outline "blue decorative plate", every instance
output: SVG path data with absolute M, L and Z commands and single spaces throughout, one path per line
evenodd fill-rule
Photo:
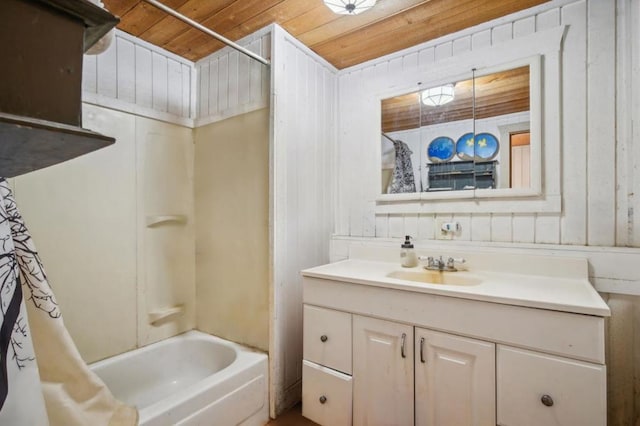
M 470 161 L 474 161 L 474 142 L 473 133 L 469 132 L 461 136 L 456 143 L 456 151 L 457 155 L 461 160 Z
M 499 148 L 499 143 L 496 137 L 489 133 L 478 133 L 474 139 L 472 131 L 460 137 L 456 143 L 456 152 L 459 158 L 463 160 L 470 161 L 476 160 L 479 161 L 488 161 L 492 159 L 497 155 Z
M 445 136 L 441 136 L 434 139 L 429 143 L 427 151 L 428 157 L 431 162 L 436 163 L 445 162 L 451 160 L 455 154 L 455 145 L 454 140 L 450 138 Z
M 487 161 L 493 159 L 497 155 L 499 148 L 499 143 L 496 137 L 489 133 L 478 133 L 475 138 L 475 154 L 476 160 Z

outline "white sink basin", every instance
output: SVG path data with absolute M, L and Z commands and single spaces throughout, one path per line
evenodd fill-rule
M 419 270 L 401 270 L 389 272 L 386 277 L 428 284 L 436 284 L 462 286 L 473 286 L 478 285 L 483 282 L 480 278 L 466 273 L 443 271 L 436 271 L 423 269 Z

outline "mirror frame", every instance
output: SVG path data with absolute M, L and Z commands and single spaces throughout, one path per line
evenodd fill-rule
M 471 78 L 474 67 L 476 77 L 529 64 L 530 72 L 531 187 L 527 188 L 476 189 L 467 191 L 421 192 L 397 194 L 384 194 L 380 192 L 381 173 L 381 144 L 377 143 L 377 173 L 373 182 L 377 183 L 376 214 L 411 213 L 538 212 L 561 212 L 561 201 L 559 168 L 560 158 L 560 124 L 558 116 L 560 112 L 561 48 L 566 28 L 563 26 L 533 34 L 458 56 L 450 57 L 434 63 L 428 69 L 420 68 L 418 75 L 424 76 L 422 81 L 397 87 L 375 94 L 378 134 L 381 128 L 381 103 L 384 99 L 416 91 L 423 87 L 430 87 Z M 461 74 L 460 69 L 468 70 Z

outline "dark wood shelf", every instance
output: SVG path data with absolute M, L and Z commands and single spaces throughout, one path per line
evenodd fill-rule
M 119 19 L 104 9 L 86 0 L 38 0 L 39 2 L 49 6 L 62 12 L 69 16 L 79 19 L 84 23 L 85 29 L 83 39 L 85 52 L 110 30 L 119 23 Z
M 0 45 L 0 56 L 4 61 L 0 74 L 0 177 L 12 177 L 59 163 L 112 144 L 114 139 L 82 128 L 82 104 L 81 100 L 83 53 L 118 23 L 119 19 L 108 12 L 87 0 L 0 0 L 0 15 L 4 18 L 0 30 L 0 39 L 6 41 Z
M 113 144 L 116 139 L 81 128 L 49 121 L 14 115 L 4 113 L 0 113 L 0 177 L 12 177 L 53 165 L 79 156 Z

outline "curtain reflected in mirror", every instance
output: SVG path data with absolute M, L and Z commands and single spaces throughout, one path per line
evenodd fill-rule
M 454 191 L 501 188 L 527 188 L 530 184 L 530 116 L 530 72 L 529 65 L 512 69 L 474 77 L 382 100 L 382 178 L 381 187 L 382 193 L 398 193 Z

